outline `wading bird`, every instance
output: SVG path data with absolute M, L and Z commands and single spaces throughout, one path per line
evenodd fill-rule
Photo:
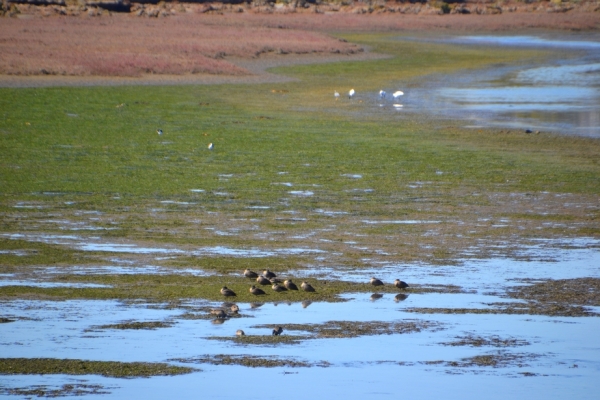
M 409 285 L 405 282 L 398 279 L 396 279 L 394 283 L 394 286 L 398 288 L 403 289 L 409 287 Z
M 244 276 L 248 278 L 252 278 L 253 279 L 258 277 L 258 274 L 248 269 L 245 269 L 244 274 Z
M 210 311 L 211 315 L 213 315 L 217 318 L 219 319 L 223 319 L 227 317 L 227 314 L 221 309 L 214 309 Z
M 272 272 L 268 269 L 265 269 L 262 274 L 262 275 L 268 279 L 275 278 L 276 276 L 276 274 Z
M 380 96 L 380 98 L 385 98 L 386 96 L 386 92 L 384 90 L 380 90 L 379 94 Z
M 335 91 L 334 92 L 334 96 L 336 101 L 338 100 L 340 96 L 339 92 Z
M 269 285 L 271 284 L 270 280 L 265 277 L 261 275 L 259 275 L 256 280 L 261 285 Z
M 353 98 L 355 94 L 355 90 L 353 89 L 350 90 L 348 95 L 349 99 L 352 99 Z
M 382 281 L 376 278 L 372 277 L 370 281 L 370 283 L 374 286 L 382 286 L 384 285 Z
M 235 292 L 233 290 L 229 289 L 225 286 L 222 289 L 221 287 L 220 293 L 225 296 L 229 297 L 230 296 L 236 296 Z
M 284 281 L 284 285 L 287 289 L 292 290 L 298 290 L 298 288 L 296 284 L 291 281 L 293 280 L 290 279 L 288 279 Z
M 158 135 L 162 135 L 163 133 L 162 129 L 157 129 L 157 131 Z
M 272 289 L 277 292 L 281 292 L 286 291 L 288 290 L 283 286 L 280 285 L 276 283 L 272 285 Z
M 251 294 L 256 295 L 265 295 L 265 293 L 262 289 L 258 288 L 253 285 L 252 285 L 249 290 Z
M 207 147 L 209 150 L 213 150 L 214 146 L 212 142 L 210 143 L 209 143 Z
M 401 91 L 397 91 L 392 94 L 395 100 L 396 99 L 401 96 L 405 94 Z
M 281 327 L 276 328 L 278 329 L 273 329 L 272 334 L 273 336 L 277 336 L 281 334 L 283 332 L 283 328 Z

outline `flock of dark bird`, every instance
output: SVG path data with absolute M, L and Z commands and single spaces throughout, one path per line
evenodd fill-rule
M 282 280 L 277 278 L 276 274 L 266 268 L 260 275 L 253 271 L 245 268 L 244 276 L 251 279 L 255 279 L 259 285 L 271 285 L 271 289 L 276 292 L 282 292 L 290 290 L 299 290 L 298 286 L 290 279 Z M 253 295 L 257 296 L 266 295 L 265 291 L 253 284 L 248 291 Z M 235 292 L 224 285 L 219 292 L 226 297 L 232 297 L 237 296 Z M 211 314 L 215 315 L 217 319 L 224 319 L 229 315 L 222 309 L 218 310 L 212 310 Z M 316 292 L 313 286 L 304 281 L 300 284 L 300 289 L 306 292 Z M 401 290 L 410 287 L 406 282 L 396 279 L 393 285 Z M 369 283 L 374 286 L 382 286 L 385 284 L 379 279 L 372 277 Z M 282 326 L 272 330 L 272 336 L 279 336 L 283 331 Z M 233 304 L 229 307 L 232 313 L 237 313 L 239 309 L 238 305 Z M 407 295 L 403 294 L 399 294 L 395 297 L 396 301 L 401 301 L 406 299 Z M 245 336 L 244 330 L 238 330 L 236 333 L 237 336 Z M 383 296 L 380 294 L 373 294 L 370 298 L 377 299 Z
M 261 285 L 271 285 L 272 290 L 276 292 L 282 292 L 290 290 L 299 290 L 298 286 L 290 279 L 282 280 L 276 277 L 276 274 L 267 269 L 260 275 L 248 269 L 244 270 L 244 276 L 251 279 L 256 279 L 257 283 Z M 258 296 L 266 294 L 264 290 L 252 285 L 248 291 L 252 294 Z M 225 286 L 221 288 L 220 293 L 224 296 L 228 297 L 232 296 L 236 296 L 236 293 Z M 307 282 L 303 281 L 300 287 L 303 291 L 310 292 L 315 292 L 315 289 Z

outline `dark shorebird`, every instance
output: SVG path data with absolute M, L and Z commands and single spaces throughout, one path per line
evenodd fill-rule
M 278 284 L 273 284 L 272 287 L 273 290 L 277 292 L 280 292 L 287 291 L 287 289 L 285 287 Z
M 394 286 L 398 288 L 403 289 L 409 287 L 409 285 L 405 282 L 398 279 L 396 279 L 394 283 Z
M 304 281 L 303 281 L 301 285 L 302 290 L 306 291 L 307 292 L 315 292 L 315 290 L 311 285 Z
M 273 336 L 277 336 L 281 334 L 283 332 L 283 328 L 281 327 L 276 328 L 278 329 L 273 329 L 272 334 Z
M 265 293 L 262 289 L 255 287 L 257 286 L 252 285 L 249 290 L 251 294 L 256 295 L 264 295 Z
M 262 275 L 268 279 L 275 278 L 276 276 L 276 274 L 272 272 L 268 269 L 265 269 Z
M 372 277 L 370 281 L 370 283 L 374 286 L 382 286 L 384 285 L 382 281 L 376 278 Z
M 230 309 L 233 314 L 238 314 L 239 312 L 239 306 L 235 304 L 234 304 L 230 306 Z
M 221 309 L 214 309 L 210 311 L 211 315 L 212 315 L 219 319 L 223 319 L 227 317 L 227 314 Z
M 258 277 L 258 274 L 248 269 L 245 269 L 244 274 L 245 277 L 254 279 Z
M 242 330 L 237 330 L 236 332 L 236 336 L 245 336 L 245 332 Z
M 270 285 L 272 284 L 269 279 L 261 275 L 259 275 L 256 280 L 259 284 L 264 285 Z
M 233 290 L 229 289 L 225 286 L 222 289 L 221 287 L 220 293 L 225 296 L 236 296 L 236 294 Z
M 278 283 L 282 283 L 283 281 L 281 279 L 277 278 L 270 278 L 269 281 L 273 284 Z
M 293 283 L 291 279 L 288 279 L 284 281 L 284 286 L 289 290 L 298 290 L 298 288 L 295 283 Z

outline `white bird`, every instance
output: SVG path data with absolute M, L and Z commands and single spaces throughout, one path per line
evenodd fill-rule
M 163 133 L 162 129 L 157 129 L 157 131 L 158 135 L 162 135 Z
M 355 95 L 355 90 L 353 89 L 352 88 L 349 92 L 349 97 L 350 99 L 354 97 L 353 96 Z
M 209 150 L 213 150 L 214 146 L 213 143 L 209 143 L 207 147 Z
M 334 91 L 334 96 L 336 101 L 339 99 L 340 95 L 337 91 Z
M 379 94 L 381 98 L 385 98 L 386 94 L 386 92 L 384 90 L 380 90 Z
M 404 95 L 405 94 L 401 91 L 397 91 L 393 93 L 394 100 L 395 99 L 396 99 L 400 96 Z

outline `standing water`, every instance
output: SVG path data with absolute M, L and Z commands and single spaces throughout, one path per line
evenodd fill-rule
M 469 45 L 504 46 L 556 50 L 569 57 L 559 59 L 551 58 L 544 60 L 542 65 L 534 64 L 517 66 L 497 65 L 491 69 L 463 72 L 458 74 L 432 77 L 424 88 L 413 91 L 411 100 L 414 106 L 443 117 L 456 117 L 469 120 L 473 127 L 492 126 L 555 132 L 564 134 L 593 137 L 600 137 L 600 41 L 598 37 L 587 37 L 583 40 L 554 40 L 528 36 L 470 36 L 454 38 L 451 42 Z

